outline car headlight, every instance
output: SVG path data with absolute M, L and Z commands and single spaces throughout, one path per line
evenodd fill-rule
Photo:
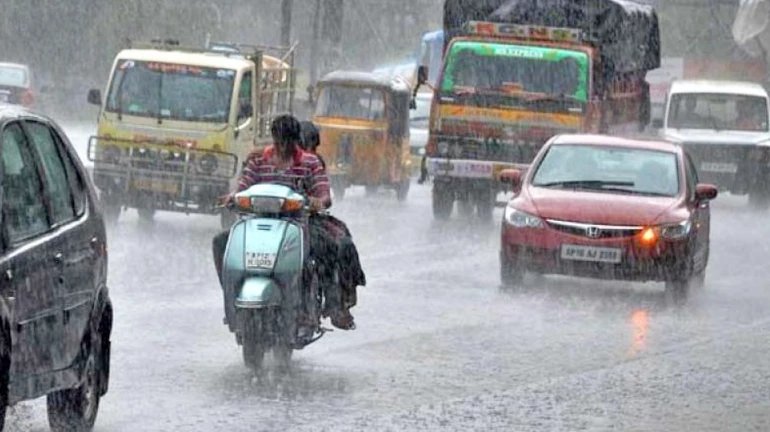
M 440 155 L 447 155 L 449 151 L 450 145 L 449 147 L 449 143 L 445 142 L 439 142 L 438 145 L 438 151 Z
M 677 224 L 665 225 L 660 227 L 660 232 L 662 237 L 668 239 L 672 240 L 676 240 L 681 239 L 687 236 L 690 232 L 692 228 L 692 222 L 688 219 Z
M 510 206 L 506 206 L 504 214 L 504 220 L 511 225 L 518 228 L 543 228 L 544 226 L 542 219 L 538 217 L 516 209 Z

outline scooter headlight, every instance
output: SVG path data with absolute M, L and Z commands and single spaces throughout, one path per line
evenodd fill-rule
M 541 218 L 516 209 L 510 206 L 506 206 L 504 214 L 504 220 L 509 224 L 517 228 L 533 228 L 540 229 L 545 227 Z

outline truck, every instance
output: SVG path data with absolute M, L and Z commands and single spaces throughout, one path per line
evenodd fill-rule
M 584 0 L 565 3 L 559 0 L 446 0 L 444 7 L 444 45 L 442 66 L 434 90 L 428 139 L 421 180 L 432 177 L 433 214 L 436 219 L 449 219 L 457 202 L 461 212 L 487 218 L 491 216 L 498 193 L 505 190 L 498 173 L 507 168 L 525 169 L 545 142 L 554 135 L 565 132 L 638 133 L 646 128 L 650 119 L 649 87 L 645 80 L 646 73 L 660 66 L 660 39 L 657 15 L 652 7 L 621 0 Z M 422 64 L 418 69 L 418 87 L 428 81 L 430 65 Z
M 273 47 L 210 41 L 202 47 L 186 47 L 173 40 L 155 40 L 148 42 L 131 42 L 117 54 L 103 96 L 99 89 L 89 90 L 88 102 L 100 106 L 97 134 L 89 139 L 87 156 L 93 163 L 93 180 L 99 191 L 105 218 L 110 222 L 115 222 L 124 209 L 135 208 L 142 220 L 151 220 L 157 210 L 193 214 L 221 214 L 223 226 L 229 226 L 229 216 L 217 209 L 217 198 L 229 192 L 234 185 L 235 177 L 248 154 L 270 143 L 270 123 L 275 116 L 292 113 L 295 90 L 294 52 L 296 47 Z

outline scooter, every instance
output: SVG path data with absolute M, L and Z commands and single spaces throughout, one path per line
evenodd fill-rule
M 308 219 L 310 212 L 306 198 L 289 187 L 273 184 L 259 184 L 237 194 L 227 208 L 240 216 L 232 226 L 223 262 L 223 275 L 225 321 L 241 346 L 245 365 L 255 371 L 261 370 L 264 357 L 271 350 L 279 366 L 288 366 L 292 353 L 320 339 L 327 330 L 320 325 L 322 303 L 315 263 L 309 252 Z

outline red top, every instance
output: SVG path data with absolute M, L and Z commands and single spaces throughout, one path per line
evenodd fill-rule
M 273 144 L 260 153 L 252 153 L 249 157 L 238 181 L 237 192 L 242 191 L 253 185 L 263 183 L 272 183 L 284 185 L 303 193 L 307 196 L 322 200 L 327 206 L 331 205 L 329 180 L 322 163 L 316 155 L 304 151 L 297 146 L 294 152 L 292 165 L 285 169 L 278 168 L 274 156 L 275 148 Z

